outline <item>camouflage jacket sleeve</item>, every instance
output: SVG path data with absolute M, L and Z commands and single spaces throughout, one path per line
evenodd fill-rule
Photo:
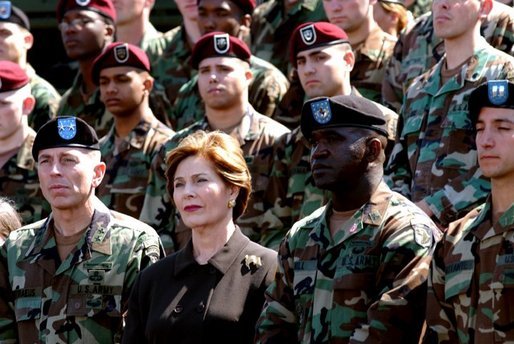
M 172 143 L 168 140 L 161 148 L 152 160 L 143 206 L 140 215 L 140 220 L 151 226 L 156 230 L 160 237 L 164 246 L 166 253 L 174 252 L 174 243 L 170 233 L 173 232 L 172 226 L 175 222 L 171 221 L 172 215 L 172 203 L 166 189 L 166 153 L 171 149 Z
M 265 303 L 260 317 L 257 322 L 255 343 L 297 343 L 297 319 L 295 311 L 295 298 L 293 290 L 294 268 L 294 262 L 293 257 L 289 249 L 287 240 L 283 240 L 280 246 L 278 254 L 278 266 L 274 281 L 268 288 L 265 294 Z
M 387 165 L 385 168 L 385 176 L 384 178 L 393 191 L 398 192 L 410 199 L 410 187 L 412 179 L 412 176 L 409 163 L 407 148 L 407 144 L 401 134 L 403 129 L 403 116 L 400 115 L 398 119 L 397 128 L 397 137 Z
M 9 281 L 8 272 L 6 247 L 4 244 L 0 249 L 0 343 L 17 343 L 17 330 L 14 309 L 14 298 Z

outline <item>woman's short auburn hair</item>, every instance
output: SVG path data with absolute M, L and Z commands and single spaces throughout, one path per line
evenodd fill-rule
M 402 5 L 397 3 L 393 3 L 384 1 L 378 1 L 378 2 L 386 12 L 393 12 L 397 14 L 398 15 L 397 32 L 399 33 L 401 32 L 408 26 L 409 22 L 409 13 L 407 9 Z
M 14 203 L 10 200 L 4 197 L 0 197 L 0 238 L 4 238 L 4 239 L 8 237 L 10 232 L 15 230 L 21 227 L 22 225 L 20 216 L 16 210 Z
M 168 154 L 166 159 L 167 165 L 166 175 L 167 183 L 167 190 L 173 202 L 174 183 L 173 182 L 175 174 L 179 164 L 188 157 L 195 156 L 200 156 L 210 161 L 214 166 L 216 172 L 228 186 L 235 186 L 240 188 L 233 211 L 233 218 L 236 219 L 244 213 L 252 190 L 251 181 L 251 176 L 238 141 L 229 135 L 219 131 L 207 132 L 200 130 L 184 138 L 175 149 Z

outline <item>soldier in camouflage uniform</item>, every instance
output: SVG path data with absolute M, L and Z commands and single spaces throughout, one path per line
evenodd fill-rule
M 236 1 L 202 0 L 198 2 L 198 23 L 202 34 L 215 31 L 222 31 L 239 38 L 249 31 L 249 24 L 251 20 L 251 14 L 255 6 L 253 1 L 240 0 Z M 259 113 L 270 116 L 274 113 L 277 106 L 289 87 L 289 83 L 286 78 L 279 70 L 269 63 L 253 55 L 250 60 L 250 66 L 253 76 L 249 89 L 249 102 Z M 198 76 L 196 75 L 180 89 L 170 120 L 173 127 L 180 130 L 203 118 L 204 106 L 199 95 L 197 86 Z
M 366 98 L 350 95 L 329 98 L 321 97 L 306 102 L 302 114 L 301 128 L 304 135 L 312 144 L 311 167 L 316 186 L 332 193 L 332 200 L 326 205 L 295 224 L 280 245 L 278 270 L 274 282 L 266 291 L 266 302 L 257 325 L 257 343 L 372 343 L 376 342 L 395 343 L 417 343 L 424 317 L 423 306 L 426 299 L 425 286 L 432 251 L 439 234 L 435 224 L 418 208 L 404 197 L 390 190 L 382 180 L 387 131 L 385 118 L 381 110 Z
M 150 75 L 150 63 L 144 51 L 131 44 L 118 42 L 109 45 L 103 53 L 95 61 L 93 65 L 93 81 L 99 85 L 101 97 L 107 108 L 114 116 L 114 124 L 107 135 L 100 140 L 100 149 L 103 161 L 107 164 L 106 175 L 96 191 L 96 195 L 109 208 L 133 217 L 138 218 L 143 204 L 148 178 L 151 161 L 161 147 L 163 143 L 173 136 L 174 132 L 156 119 L 149 105 L 149 96 L 153 83 L 153 79 Z
M 116 13 L 111 0 L 91 0 L 87 2 L 79 0 L 60 0 L 57 6 L 57 18 L 65 50 L 69 58 L 79 62 L 79 71 L 70 89 L 66 91 L 61 100 L 58 111 L 59 115 L 71 115 L 79 117 L 92 126 L 100 137 L 104 136 L 112 126 L 113 120 L 112 115 L 106 109 L 100 98 L 99 90 L 92 80 L 91 71 L 92 63 L 113 40 L 115 32 L 114 22 L 116 18 Z
M 25 224 L 40 220 L 47 215 L 49 208 L 40 191 L 36 169 L 36 165 L 31 155 L 31 150 L 36 134 L 34 130 L 28 126 L 28 116 L 34 106 L 35 100 L 31 94 L 29 81 L 28 77 L 18 64 L 8 61 L 0 61 L 0 175 L 0 195 L 8 197 L 13 200 Z
M 512 151 L 514 132 L 514 84 L 503 80 L 486 82 L 471 94 L 470 105 L 471 118 L 476 128 L 476 142 L 480 167 L 484 175 L 491 179 L 491 193 L 485 202 L 462 218 L 451 224 L 435 251 L 430 274 L 427 301 L 427 324 L 428 328 L 424 343 L 512 343 L 514 338 L 513 316 L 511 311 L 514 297 L 513 292 L 512 266 L 514 259 L 512 248 L 514 244 L 514 161 Z
M 251 33 L 251 50 L 254 55 L 264 60 L 269 62 L 279 69 L 284 75 L 288 76 L 290 68 L 288 61 L 288 45 L 283 43 L 289 41 L 292 33 L 297 26 L 305 22 L 326 20 L 326 16 L 324 12 L 321 0 L 301 0 L 292 2 L 285 0 L 270 0 L 263 3 L 256 8 L 252 16 Z
M 385 73 L 385 68 L 392 54 L 397 38 L 384 32 L 376 22 L 373 15 L 373 5 L 376 0 L 324 0 L 323 4 L 325 11 L 330 22 L 338 26 L 346 32 L 353 51 L 355 56 L 355 61 L 353 69 L 350 76 L 351 84 L 365 97 L 376 102 L 381 102 L 382 98 L 381 94 L 382 84 Z
M 298 125 L 291 133 L 281 137 L 275 144 L 274 151 L 275 157 L 271 172 L 269 186 L 265 194 L 265 201 L 264 205 L 266 210 L 262 229 L 261 244 L 271 248 L 276 249 L 286 233 L 295 222 L 310 214 L 315 210 L 325 204 L 328 199 L 328 193 L 314 186 L 310 169 L 310 145 L 303 136 Z M 343 30 L 333 24 L 322 22 L 301 24 L 294 32 L 290 42 L 291 62 L 297 70 L 301 84 L 309 99 L 320 96 L 330 96 L 354 94 L 360 96 L 358 92 L 350 83 L 350 72 L 353 66 L 354 56 L 346 34 Z M 387 119 L 389 138 L 388 148 L 394 145 L 397 119 L 398 115 L 390 110 L 376 103 L 384 113 Z
M 4 1 L 0 3 L 0 33 L 0 60 L 8 60 L 17 64 L 23 69 L 30 79 L 31 92 L 36 101 L 35 106 L 28 118 L 30 126 L 36 131 L 45 123 L 56 116 L 58 105 L 61 97 L 52 85 L 38 75 L 27 60 L 27 52 L 32 46 L 34 37 L 30 32 L 30 23 L 28 18 L 24 12 L 15 6 L 12 6 L 10 1 Z
M 113 0 L 114 8 L 115 6 L 117 16 L 116 21 L 116 35 L 117 41 L 133 44 L 143 49 L 146 49 L 148 42 L 154 39 L 161 37 L 162 33 L 155 28 L 150 21 L 150 13 L 155 3 L 155 0 Z
M 155 79 L 154 86 L 159 93 L 155 100 L 156 104 L 152 104 L 158 119 L 170 127 L 176 129 L 169 118 L 172 117 L 172 106 L 175 102 L 180 88 L 192 78 L 195 74 L 191 64 L 191 55 L 192 49 L 195 43 L 201 36 L 197 21 L 198 15 L 196 1 L 190 0 L 177 0 L 176 5 L 183 19 L 183 23 L 168 32 L 164 33 L 162 37 L 152 40 L 147 43 L 146 50 L 151 63 L 152 74 Z
M 180 131 L 162 147 L 152 164 L 149 183 L 140 219 L 154 227 L 159 233 L 168 254 L 183 247 L 190 238 L 190 230 L 180 223 L 166 189 L 166 154 L 178 144 L 182 138 L 198 130 L 210 131 L 219 130 L 226 132 L 239 141 L 252 176 L 252 194 L 246 212 L 236 221 L 243 233 L 256 242 L 260 239 L 260 224 L 263 206 L 262 196 L 268 184 L 269 169 L 273 160 L 272 147 L 277 138 L 288 132 L 288 129 L 268 117 L 256 112 L 248 101 L 248 85 L 251 74 L 248 63 L 250 52 L 245 43 L 234 37 L 218 31 L 204 36 L 195 46 L 193 53 L 193 64 L 199 68 L 199 77 L 198 86 L 205 105 L 205 115 L 203 119 Z
M 11 233 L 0 252 L 0 342 L 41 343 L 115 343 L 121 340 L 123 321 L 122 317 L 127 308 L 128 296 L 139 271 L 158 260 L 162 253 L 158 236 L 153 229 L 135 219 L 108 209 L 94 195 L 94 189 L 101 181 L 105 171 L 105 164 L 101 162 L 97 136 L 93 129 L 77 117 L 60 117 L 49 122 L 41 128 L 36 137 L 32 151 L 34 159 L 38 162 L 38 173 L 43 193 L 53 208 L 49 218 L 31 224 Z
M 477 165 L 476 150 L 472 138 L 473 128 L 469 119 L 468 108 L 468 99 L 472 90 L 485 81 L 492 79 L 514 79 L 514 58 L 490 46 L 480 35 L 480 16 L 486 15 L 492 4 L 492 0 L 471 0 L 463 4 L 437 0 L 433 5 L 434 17 L 434 32 L 444 39 L 446 54 L 434 67 L 413 81 L 407 92 L 399 121 L 398 131 L 399 139 L 394 148 L 387 169 L 394 190 L 400 192 L 418 205 L 442 227 L 459 218 L 484 201 L 489 189 L 489 183 L 482 175 Z
M 418 18 L 415 24 L 400 36 L 387 67 L 382 87 L 383 100 L 387 106 L 399 112 L 402 104 L 404 95 L 412 80 L 424 73 L 435 65 L 444 55 L 444 40 L 434 34 L 433 19 L 432 13 L 428 13 Z M 495 48 L 514 56 L 514 9 L 497 1 L 493 1 L 493 6 L 486 18 L 481 24 L 480 32 L 489 44 Z

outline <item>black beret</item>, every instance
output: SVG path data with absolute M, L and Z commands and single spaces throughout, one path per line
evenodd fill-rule
M 304 103 L 301 118 L 301 131 L 306 138 L 310 139 L 312 131 L 332 127 L 354 127 L 370 129 L 375 131 L 384 136 L 388 136 L 386 121 L 385 116 L 379 108 L 369 100 L 363 97 L 352 95 L 343 95 L 345 96 L 325 97 L 321 97 L 310 100 Z
M 94 150 L 99 150 L 99 141 L 95 130 L 83 120 L 77 117 L 71 116 L 64 116 L 62 117 L 58 117 L 47 122 L 39 130 L 35 138 L 32 150 L 32 155 L 36 162 L 38 161 L 38 157 L 39 151 L 50 148 L 67 147 L 73 147 Z
M 26 14 L 22 10 L 17 7 L 12 5 L 10 1 L 0 1 L 0 22 L 9 22 L 17 24 L 25 29 L 30 30 L 30 23 L 28 18 Z
M 468 107 L 471 121 L 473 125 L 476 123 L 480 111 L 483 107 L 502 108 L 507 108 L 514 109 L 514 83 L 506 80 L 489 80 L 480 85 L 472 91 L 469 98 Z

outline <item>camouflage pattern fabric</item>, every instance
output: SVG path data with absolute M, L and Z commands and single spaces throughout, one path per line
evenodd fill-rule
M 82 86 L 82 77 L 79 71 L 70 89 L 67 90 L 63 96 L 59 105 L 58 116 L 75 116 L 81 118 L 94 128 L 99 138 L 106 135 L 113 124 L 114 120 L 111 113 L 107 111 L 103 103 L 100 99 L 100 92 L 97 88 L 85 104 L 84 102 L 81 90 Z
M 413 79 L 424 73 L 437 63 L 444 55 L 444 44 L 443 40 L 435 36 L 433 29 L 432 13 L 428 13 L 418 18 L 414 26 L 405 32 L 401 34 L 387 67 L 383 84 L 382 94 L 386 105 L 399 112 L 404 95 Z M 497 1 L 493 1 L 493 8 L 481 26 L 481 34 L 492 46 L 514 57 L 514 9 Z
M 265 213 L 262 224 L 260 244 L 273 249 L 277 249 L 284 236 L 294 223 L 307 216 L 327 202 L 329 198 L 329 193 L 319 189 L 314 185 L 310 164 L 310 144 L 303 136 L 298 126 L 296 129 L 278 139 L 274 146 L 274 160 L 270 174 L 269 185 L 265 193 L 264 200 Z M 389 132 L 389 145 L 393 147 L 395 139 L 398 115 L 389 109 L 377 103 L 376 105 L 382 109 L 387 120 L 387 125 Z M 362 96 L 356 89 L 352 87 L 352 94 Z
M 457 75 L 451 78 L 441 87 L 441 70 L 446 59 L 443 59 L 429 71 L 414 80 L 406 95 L 398 127 L 399 139 L 394 148 L 386 170 L 394 189 L 415 202 L 423 200 L 428 204 L 438 222 L 444 226 L 461 217 L 479 204 L 484 202 L 486 196 L 490 189 L 489 181 L 483 178 L 477 164 L 477 155 L 474 140 L 474 128 L 469 117 L 468 108 L 469 94 L 479 85 L 488 80 L 501 79 L 514 80 L 514 58 L 490 46 L 483 39 L 469 61 L 463 65 Z
M 254 11 L 252 16 L 251 33 L 251 50 L 254 55 L 264 60 L 269 62 L 276 67 L 286 76 L 290 68 L 289 61 L 288 42 L 295 28 L 300 24 L 311 21 L 327 21 L 321 0 L 300 0 L 292 7 L 288 13 L 284 13 L 284 0 L 270 0 L 258 6 Z
M 22 223 L 27 224 L 40 220 L 49 214 L 49 206 L 43 196 L 39 186 L 39 182 L 36 167 L 36 163 L 32 156 L 32 147 L 36 133 L 30 128 L 30 132 L 17 153 L 12 156 L 0 169 L 0 195 L 7 197 L 15 202 L 16 207 L 22 218 Z
M 253 74 L 248 93 L 249 101 L 256 111 L 267 116 L 271 116 L 289 87 L 289 83 L 287 79 L 279 70 L 269 63 L 252 55 L 250 62 L 250 68 Z M 172 127 L 180 130 L 202 119 L 204 115 L 204 105 L 199 93 L 197 85 L 198 81 L 198 76 L 196 75 L 180 89 L 176 102 L 171 120 Z
M 161 38 L 163 35 L 163 33 L 159 31 L 150 23 L 148 23 L 148 25 L 141 41 L 139 44 L 139 47 L 144 50 L 148 49 L 149 44 L 152 40 Z
M 180 88 L 191 79 L 191 77 L 196 74 L 190 63 L 192 52 L 187 43 L 185 28 L 181 25 L 167 32 L 159 38 L 152 40 L 147 43 L 146 51 L 151 63 L 152 75 L 155 79 L 157 84 L 164 88 L 166 97 L 170 104 L 174 104 Z M 153 110 L 156 114 L 159 112 Z
M 431 11 L 432 4 L 433 0 L 414 0 L 414 1 L 411 6 L 408 7 L 408 9 L 413 15 L 416 18 L 427 13 L 427 12 Z
M 458 221 L 451 224 L 435 252 L 431 267 L 427 300 L 427 332 L 424 343 L 510 343 L 514 341 L 513 319 L 511 310 L 513 302 L 514 282 L 512 275 L 512 265 L 514 258 L 512 248 L 514 244 L 514 206 L 510 207 L 499 219 L 497 223 L 492 223 L 492 205 L 489 198 L 485 203 Z
M 57 114 L 57 111 L 61 97 L 54 87 L 48 82 L 36 74 L 31 66 L 27 65 L 26 71 L 30 78 L 31 93 L 34 97 L 36 101 L 35 107 L 28 117 L 29 125 L 37 132 L 41 126 L 51 119 L 55 118 Z
M 135 219 L 109 210 L 96 198 L 94 216 L 86 232 L 72 252 L 64 261 L 60 261 L 53 232 L 53 216 L 12 232 L 0 252 L 0 338 L 1 342 L 40 343 L 120 343 L 122 330 L 122 315 L 126 311 L 128 299 L 132 286 L 139 272 L 159 259 L 163 254 L 158 237 L 153 229 Z
M 397 38 L 384 32 L 378 25 L 371 31 L 364 41 L 351 46 L 355 56 L 355 63 L 350 75 L 351 84 L 367 99 L 377 102 L 381 102 L 382 98 L 381 90 L 387 64 L 392 55 Z
M 331 211 L 331 202 L 295 224 L 280 246 L 278 270 L 274 281 L 266 292 L 266 302 L 257 325 L 257 343 L 369 343 L 384 342 L 405 343 L 417 343 L 424 317 L 423 311 L 426 299 L 426 282 L 430 260 L 436 240 L 441 236 L 434 224 L 423 212 L 404 197 L 392 191 L 382 182 L 368 201 L 331 237 L 328 222 Z
M 259 242 L 263 209 L 262 198 L 268 184 L 269 173 L 273 159 L 273 145 L 276 139 L 289 131 L 288 129 L 268 117 L 258 113 L 250 106 L 239 126 L 235 128 L 232 132 L 228 133 L 239 141 L 252 177 L 252 193 L 245 212 L 236 222 L 240 226 L 243 233 L 255 242 Z M 166 154 L 177 146 L 183 138 L 198 130 L 211 131 L 208 122 L 204 119 L 176 133 L 174 137 L 163 145 L 154 159 L 151 167 L 149 181 L 140 220 L 150 225 L 156 229 L 160 236 L 167 254 L 171 253 L 183 247 L 190 238 L 190 230 L 181 223 L 166 189 Z
M 97 197 L 110 209 L 138 218 L 142 207 L 148 181 L 150 167 L 152 160 L 163 144 L 173 136 L 174 132 L 159 121 L 155 119 L 151 121 L 143 120 L 116 147 L 116 138 L 115 127 L 111 128 L 108 134 L 100 140 L 100 147 L 102 159 L 107 165 L 106 173 L 102 182 L 96 190 Z

